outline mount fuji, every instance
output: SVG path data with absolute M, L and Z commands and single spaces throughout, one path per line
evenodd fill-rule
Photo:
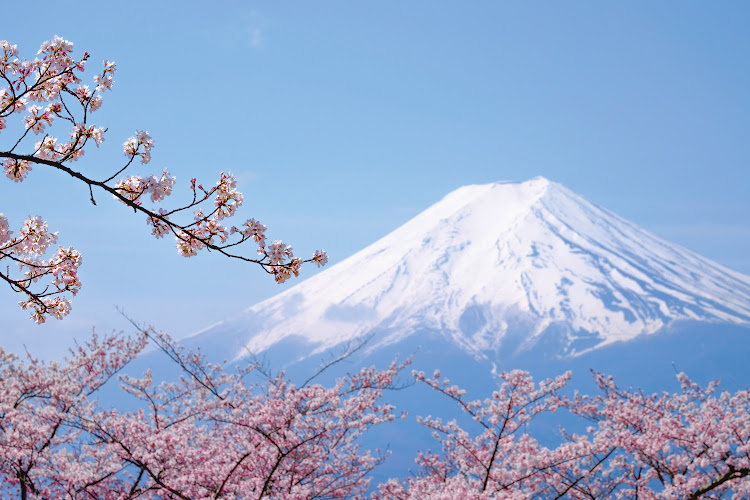
M 663 239 L 590 202 L 561 185 L 539 177 L 523 183 L 498 183 L 460 187 L 396 230 L 347 259 L 293 287 L 191 337 L 186 344 L 202 346 L 217 357 L 240 360 L 249 353 L 275 353 L 274 358 L 288 365 L 318 356 L 363 337 L 369 338 L 364 350 L 371 354 L 390 346 L 443 345 L 443 349 L 489 363 L 492 370 L 512 362 L 531 359 L 560 360 L 588 359 L 627 345 L 630 349 L 659 332 L 729 330 L 727 343 L 742 341 L 744 354 L 750 334 L 750 277 L 733 271 Z M 685 348 L 688 336 L 671 336 L 673 347 L 651 347 L 657 350 Z M 689 343 L 706 341 L 704 333 Z
M 345 373 L 358 371 L 362 366 L 384 367 L 395 358 L 413 356 L 411 368 L 431 374 L 437 368 L 472 399 L 487 397 L 499 383 L 498 372 L 516 369 L 528 370 L 536 381 L 570 370 L 574 376 L 566 389 L 595 395 L 598 390 L 589 369 L 612 375 L 621 387 L 639 387 L 645 391 L 680 391 L 675 371 L 685 371 L 693 381 L 704 384 L 720 377 L 723 389 L 736 390 L 750 386 L 750 279 L 651 233 L 547 179 L 537 178 L 521 183 L 498 183 L 460 187 L 396 230 L 352 256 L 277 295 L 180 342 L 190 349 L 199 348 L 209 361 L 233 360 L 230 364 L 259 363 L 272 372 L 281 369 L 293 384 L 311 379 L 326 385 Z M 412 419 L 373 430 L 363 440 L 363 447 L 388 449 L 394 454 L 374 473 L 375 483 L 391 477 L 406 477 L 417 451 L 436 446 L 431 432 Z M 400 388 L 384 396 L 390 404 L 410 415 L 433 415 L 448 420 L 468 418 L 453 401 L 419 384 L 412 386 L 404 374 Z M 559 440 L 559 425 L 574 432 L 579 422 L 568 415 L 537 421 L 535 435 L 550 444 Z M 171 379 L 176 368 L 156 351 L 135 361 L 134 373 L 153 367 L 156 379 Z

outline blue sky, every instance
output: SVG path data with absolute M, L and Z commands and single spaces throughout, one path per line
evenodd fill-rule
M 191 176 L 211 185 L 222 170 L 235 172 L 246 199 L 239 218 L 257 217 L 269 227 L 269 237 L 284 239 L 302 256 L 325 247 L 333 264 L 368 245 L 461 185 L 544 176 L 664 237 L 743 273 L 750 274 L 750 85 L 750 4 L 744 1 L 522 2 L 450 2 L 436 0 L 400 2 L 102 2 L 94 8 L 74 8 L 43 1 L 32 10 L 17 3 L 4 7 L 0 37 L 18 45 L 22 55 L 33 56 L 41 43 L 58 33 L 92 55 L 87 71 L 91 78 L 105 58 L 118 65 L 114 88 L 94 118 L 109 129 L 101 149 L 88 151 L 81 168 L 107 176 L 122 163 L 121 143 L 137 129 L 147 129 L 156 140 L 152 163 L 141 174 L 168 168 L 178 178 L 176 193 L 184 192 Z M 83 338 L 95 327 L 103 331 L 128 327 L 115 308 L 123 308 L 131 317 L 183 336 L 227 317 L 294 284 L 278 286 L 259 269 L 206 254 L 190 259 L 178 258 L 172 242 L 152 240 L 144 221 L 100 194 L 97 208 L 90 205 L 86 187 L 38 167 L 22 185 L 0 179 L 0 208 L 17 228 L 25 215 L 41 214 L 60 235 L 59 244 L 76 246 L 84 255 L 83 288 L 68 319 L 37 327 L 15 305 L 19 297 L 0 288 L 0 342 L 4 347 L 54 355 L 75 336 Z M 16 122 L 0 133 L 0 146 L 5 146 Z

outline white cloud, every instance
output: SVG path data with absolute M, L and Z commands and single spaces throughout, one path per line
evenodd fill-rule
M 265 44 L 265 40 L 262 29 L 259 27 L 250 28 L 250 36 L 249 43 L 250 47 L 254 49 L 258 49 L 262 48 Z
M 261 50 L 268 44 L 267 34 L 265 28 L 265 19 L 255 11 L 248 11 L 250 12 L 236 13 L 218 30 L 213 35 L 215 41 L 222 49 L 235 49 L 237 48 L 255 50 Z

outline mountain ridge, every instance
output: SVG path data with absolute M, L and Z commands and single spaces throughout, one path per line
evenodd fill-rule
M 484 353 L 507 349 L 509 339 L 524 332 L 518 348 L 531 345 L 552 328 L 568 339 L 560 355 L 574 355 L 612 343 L 655 332 L 677 319 L 750 325 L 750 278 L 670 243 L 607 210 L 589 202 L 562 185 L 538 177 L 523 183 L 501 182 L 460 187 L 400 227 L 350 257 L 283 292 L 245 310 L 242 314 L 197 333 L 195 339 L 224 338 L 234 344 L 230 357 L 240 358 L 248 351 L 259 353 L 286 339 L 301 341 L 309 346 L 309 354 L 319 353 L 360 336 L 377 333 L 369 349 L 397 342 L 423 329 L 440 331 L 467 352 Z

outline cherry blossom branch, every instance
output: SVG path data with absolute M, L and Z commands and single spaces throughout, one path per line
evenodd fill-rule
M 23 182 L 34 166 L 45 166 L 63 172 L 88 186 L 92 203 L 96 204 L 93 189 L 100 189 L 146 218 L 154 236 L 160 238 L 168 234 L 174 236 L 179 256 L 190 257 L 204 249 L 217 252 L 226 257 L 258 265 L 281 284 L 292 276 L 298 276 L 301 264 L 308 262 L 321 266 L 328 262 L 324 251 L 319 250 L 309 259 L 295 258 L 292 247 L 278 240 L 266 245 L 266 227 L 254 219 L 248 219 L 240 227 L 224 225 L 224 220 L 233 217 L 243 202 L 243 195 L 237 190 L 235 178 L 222 172 L 217 184 L 207 189 L 192 179 L 190 185 L 192 201 L 184 205 L 165 209 L 155 207 L 171 194 L 176 181 L 166 169 L 159 175 L 131 175 L 114 181 L 133 165 L 137 157 L 143 165 L 150 163 L 154 142 L 148 132 L 138 131 L 122 145 L 126 161 L 111 174 L 99 181 L 70 164 L 81 159 L 90 140 L 98 147 L 103 142 L 107 129 L 89 123 L 89 114 L 101 108 L 103 92 L 111 89 L 116 68 L 114 63 L 105 60 L 102 72 L 94 76 L 94 90 L 83 84 L 80 77 L 89 58 L 88 52 L 79 61 L 72 57 L 73 45 L 68 41 L 56 37 L 39 48 L 40 57 L 33 60 L 19 59 L 17 47 L 6 41 L 0 41 L 0 75 L 7 86 L 0 88 L 0 132 L 7 127 L 7 119 L 22 115 L 23 130 L 11 148 L 0 151 L 0 157 L 5 175 L 15 182 Z M 50 314 L 60 319 L 70 311 L 70 304 L 66 298 L 53 303 L 25 284 L 13 289 L 27 294 L 26 307 L 31 307 L 33 320 L 41 322 Z M 62 124 L 69 126 L 69 141 L 64 142 L 47 132 Z M 248 242 L 255 243 L 258 257 L 253 257 L 230 249 Z M 18 151 L 32 134 L 44 136 L 25 152 Z M 35 265 L 17 252 L 14 257 L 28 267 Z M 178 216 L 186 215 L 190 210 L 195 210 L 194 215 L 178 220 Z M 73 104 L 64 98 L 73 97 Z M 203 209 L 213 201 L 213 207 Z

